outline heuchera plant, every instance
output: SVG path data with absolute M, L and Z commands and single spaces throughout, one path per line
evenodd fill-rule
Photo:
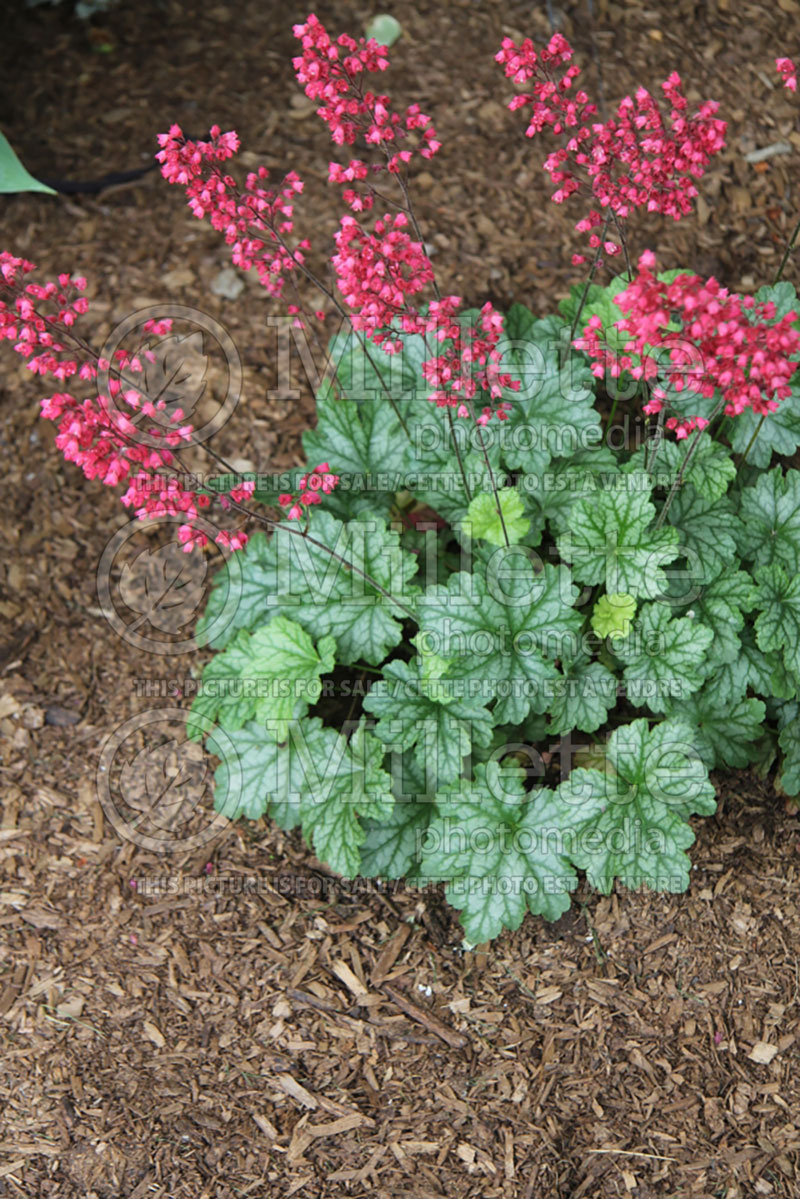
M 690 817 L 715 811 L 712 768 L 778 765 L 783 793 L 800 794 L 800 472 L 785 463 L 800 447 L 800 320 L 795 289 L 781 279 L 796 230 L 775 281 L 749 297 L 680 269 L 658 274 L 652 252 L 630 253 L 630 218 L 640 208 L 679 219 L 690 213 L 698 179 L 725 141 L 713 101 L 691 112 L 676 73 L 662 85 L 663 101 L 641 88 L 603 122 L 578 81 L 570 45 L 557 34 L 543 51 L 506 39 L 496 57 L 509 79 L 523 87 L 508 107 L 527 110 L 528 136 L 548 134 L 557 143 L 544 165 L 555 185 L 554 202 L 582 204 L 576 228 L 591 259 L 588 277 L 544 320 L 517 303 L 503 317 L 488 303 L 475 310 L 440 289 L 409 193 L 415 163 L 440 149 L 431 119 L 414 104 L 401 111 L 370 85 L 388 66 L 386 47 L 342 35 L 334 40 L 312 15 L 299 27 L 296 73 L 340 151 L 328 170 L 346 209 L 335 237 L 331 286 L 313 269 L 310 243 L 295 236 L 293 211 L 304 186 L 293 170 L 275 187 L 263 167 L 240 181 L 227 171 L 239 139 L 214 127 L 207 142 L 188 140 L 176 125 L 159 138 L 162 172 L 230 245 L 233 263 L 287 303 L 300 339 L 316 337 L 314 285 L 343 320 L 317 393 L 317 426 L 303 436 L 309 467 L 278 480 L 222 469 L 202 488 L 182 463 L 193 427 L 143 388 L 143 362 L 123 350 L 106 362 L 72 332 L 87 306 L 81 277 L 35 285 L 28 262 L 3 253 L 0 329 L 36 372 L 63 387 L 41 403 L 63 453 L 89 477 L 126 488 L 122 501 L 141 518 L 180 517 L 184 550 L 202 552 L 212 503 L 234 520 L 216 539 L 233 557 L 217 578 L 196 638 L 216 651 L 204 669 L 189 718 L 189 734 L 199 739 L 222 727 L 231 746 L 216 772 L 216 808 L 231 818 L 269 816 L 287 830 L 299 825 L 318 857 L 341 875 L 444 882 L 473 945 L 519 926 L 527 910 L 554 920 L 567 909 L 581 869 L 602 893 L 615 884 L 681 891 L 689 884 Z M 608 258 L 627 267 L 606 286 L 593 281 Z M 620 398 L 639 416 L 626 430 L 613 423 Z M 786 88 L 797 87 L 791 60 L 776 60 Z M 170 332 L 166 320 L 148 328 L 155 337 Z M 79 399 L 79 380 L 95 387 Z

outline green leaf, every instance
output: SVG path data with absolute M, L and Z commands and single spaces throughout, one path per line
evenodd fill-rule
M 398 533 L 388 528 L 382 519 L 361 519 L 343 523 L 325 511 L 315 512 L 309 539 L 293 535 L 283 536 L 278 574 L 279 608 L 316 638 L 331 634 L 337 642 L 337 661 L 347 665 L 362 659 L 379 665 L 402 638 L 401 622 L 408 615 L 394 600 L 412 607 L 418 588 L 409 582 L 418 569 L 415 557 L 401 548 Z M 384 590 L 379 591 L 354 570 L 331 557 L 329 549 L 366 574 Z
M 685 722 L 695 730 L 694 743 L 696 750 L 709 769 L 720 766 L 744 768 L 757 756 L 752 746 L 764 733 L 765 706 L 760 700 L 741 698 L 732 703 L 720 703 L 713 691 L 702 690 L 675 703 L 670 703 L 667 708 L 668 714 Z
M 290 723 L 285 741 L 277 740 L 275 722 L 265 728 L 253 723 L 229 735 L 237 760 L 232 763 L 230 751 L 216 772 L 215 809 L 232 820 L 243 815 L 255 820 L 266 813 L 287 830 L 302 822 L 304 835 L 309 838 L 318 857 L 338 872 L 353 878 L 360 867 L 360 848 L 366 835 L 359 816 L 381 821 L 391 815 L 393 804 L 389 775 L 382 769 L 383 747 L 366 731 L 362 721 L 356 728 L 348 746 L 346 739 L 316 718 Z
M 496 762 L 476 766 L 474 781 L 464 781 L 436 794 L 437 815 L 430 823 L 423 839 L 420 879 L 447 880 L 447 900 L 462 912 L 461 919 L 467 941 L 474 945 L 489 941 L 505 929 L 519 929 L 527 910 L 555 921 L 569 906 L 569 894 L 578 882 L 561 841 L 570 841 L 573 830 L 599 811 L 600 803 L 592 798 L 571 807 L 560 802 L 557 791 L 538 790 L 525 794 L 523 772 L 515 768 L 500 769 Z
M 421 364 L 429 355 L 424 338 L 420 335 L 398 334 L 404 346 L 400 353 L 389 355 L 371 343 L 365 341 L 362 335 L 344 329 L 331 339 L 329 346 L 330 359 L 325 372 L 328 377 L 334 372 L 337 385 L 348 398 L 356 403 L 360 411 L 387 405 L 389 396 L 406 413 L 408 404 L 423 403 L 431 389 L 422 376 Z M 327 402 L 335 393 L 326 378 L 321 386 L 318 398 Z
M 732 449 L 740 455 L 749 449 L 747 461 L 748 465 L 763 469 L 769 466 L 774 453 L 786 456 L 794 455 L 800 445 L 800 389 L 794 388 L 789 396 L 781 402 L 777 411 L 769 414 L 762 424 L 760 417 L 749 408 L 733 419 L 733 430 L 730 436 Z M 758 429 L 755 441 L 751 442 Z
M 704 659 L 713 639 L 712 631 L 691 618 L 673 618 L 668 605 L 655 603 L 643 606 L 631 637 L 615 645 L 615 651 L 625 664 L 624 677 L 628 701 L 638 708 L 646 704 L 653 712 L 664 712 L 670 698 L 685 697 L 702 685 L 705 676 Z
M 306 740 L 301 751 L 307 776 L 313 783 L 303 795 L 301 803 L 303 834 L 311 843 L 317 856 L 334 870 L 348 878 L 356 877 L 361 867 L 361 848 L 367 836 L 360 817 L 384 821 L 394 808 L 390 776 L 382 767 L 384 751 L 380 742 L 368 732 L 362 719 L 348 743 L 340 736 L 322 770 L 313 755 L 315 747 Z
M 755 604 L 756 592 L 752 579 L 746 572 L 728 568 L 704 587 L 686 615 L 695 617 L 712 630 L 714 639 L 708 651 L 707 660 L 709 664 L 724 664 L 734 661 L 741 652 L 741 643 L 738 633 L 744 626 L 745 620 L 743 613 L 751 610 Z
M 320 676 L 334 669 L 336 644 L 332 636 L 321 637 L 317 650 L 307 633 L 297 624 L 283 616 L 276 616 L 271 622 L 250 633 L 242 630 L 230 647 L 211 662 L 203 672 L 202 688 L 192 706 L 192 715 L 219 721 L 227 730 L 234 731 L 251 719 L 276 721 L 276 737 L 283 741 L 291 717 L 305 714 L 309 704 L 316 702 L 321 690 Z M 191 737 L 202 731 L 202 723 L 192 721 L 191 716 L 187 726 Z
M 402 33 L 402 28 L 399 22 L 389 14 L 379 14 L 372 18 L 366 26 L 365 35 L 367 39 L 373 38 L 380 45 L 390 47 L 398 40 Z
M 580 316 L 576 329 L 576 337 L 580 335 L 592 316 L 598 316 L 601 320 L 608 348 L 615 353 L 623 353 L 630 339 L 630 334 L 617 330 L 615 324 L 624 317 L 623 311 L 615 301 L 615 297 L 629 286 L 626 276 L 618 275 L 606 286 L 591 284 L 582 307 L 580 306 L 586 284 L 581 283 L 573 286 L 567 299 L 560 302 L 559 310 L 571 326 L 576 314 L 580 309 Z
M 656 531 L 650 528 L 655 516 L 655 507 L 650 501 L 651 482 L 642 471 L 620 476 L 616 488 L 575 503 L 570 513 L 570 528 L 556 539 L 561 557 L 572 564 L 575 577 L 580 582 L 604 585 L 608 594 L 628 593 L 634 596 L 654 599 L 666 590 L 667 580 L 662 567 L 679 556 L 678 532 L 668 526 Z
M 591 662 L 587 655 L 581 654 L 572 661 L 566 660 L 562 663 L 563 677 L 552 686 L 553 696 L 550 707 L 551 731 L 559 736 L 576 729 L 586 732 L 593 732 L 606 722 L 609 710 L 615 706 L 617 698 L 617 681 L 614 675 L 599 662 Z
M 428 405 L 424 414 L 415 416 L 413 423 L 413 444 L 406 445 L 403 462 L 406 483 L 417 499 L 428 505 L 456 528 L 466 517 L 469 504 L 474 497 L 483 492 L 492 492 L 492 476 L 497 487 L 502 486 L 506 474 L 500 467 L 500 452 L 495 433 L 453 418 L 452 427 L 444 410 Z M 488 472 L 478 439 L 479 432 L 483 438 L 492 473 Z M 453 435 L 458 440 L 460 463 L 453 444 Z
M 755 294 L 754 298 L 757 304 L 761 305 L 770 302 L 774 304 L 776 310 L 774 320 L 767 323 L 776 323 L 792 311 L 796 313 L 800 310 L 800 306 L 795 288 L 790 282 L 783 280 L 775 284 L 762 286 Z M 751 319 L 760 320 L 756 313 Z
M 250 663 L 250 635 L 241 630 L 224 653 L 217 653 L 203 670 L 200 685 L 191 706 L 186 725 L 188 738 L 198 741 L 203 738 L 212 724 L 221 723 L 229 733 L 239 729 L 255 716 L 254 687 L 245 687 Z
M 494 716 L 498 723 L 522 723 L 532 706 L 542 712 L 546 705 L 545 681 L 559 677 L 548 656 L 559 657 L 574 650 L 582 616 L 572 607 L 578 595 L 567 568 L 547 565 L 537 574 L 522 547 L 495 550 L 487 563 L 476 561 L 473 573 L 461 572 L 451 575 L 446 586 L 438 585 L 427 588 L 418 601 L 419 622 L 427 649 L 453 660 L 449 673 L 451 678 L 470 680 L 471 694 L 485 702 L 498 695 Z
M 791 575 L 800 573 L 800 472 L 792 469 L 784 475 L 780 466 L 761 476 L 755 486 L 746 487 L 741 495 L 740 508 L 743 527 L 738 538 L 742 555 L 753 560 L 756 567 L 777 563 L 783 565 Z
M 512 406 L 509 420 L 502 424 L 502 453 L 507 466 L 535 474 L 544 469 L 552 458 L 568 458 L 579 451 L 599 445 L 602 435 L 599 415 L 594 406 L 594 378 L 583 357 L 569 347 L 569 329 L 557 316 L 538 320 L 525 306 L 514 304 L 505 318 L 504 333 L 496 347 L 502 358 L 502 368 L 521 384 L 520 390 L 510 395 Z
M 52 195 L 58 194 L 52 188 L 32 177 L 19 160 L 5 136 L 0 131 L 0 193 L 40 192 Z
M 668 522 L 679 531 L 681 556 L 686 557 L 691 576 L 698 581 L 711 581 L 737 560 L 737 539 L 742 533 L 742 523 L 735 514 L 729 501 L 725 498 L 713 501 L 702 496 L 690 485 L 686 485 L 676 495 L 668 513 Z
M 684 482 L 689 483 L 700 496 L 712 502 L 722 498 L 736 475 L 736 466 L 727 447 L 705 435 L 697 445 L 684 475 Z M 668 489 L 683 467 L 693 438 L 677 441 L 663 437 L 657 452 L 653 474 L 658 486 Z M 650 448 L 646 445 L 640 448 L 626 464 L 624 469 L 644 469 L 646 451 Z
M 366 836 L 361 849 L 361 864 L 359 873 L 363 876 L 393 879 L 413 877 L 415 867 L 428 825 L 434 814 L 434 803 L 428 800 L 407 799 L 403 801 L 396 800 L 391 813 L 381 822 L 367 820 L 365 824 Z
M 320 509 L 314 513 L 310 535 L 313 541 L 288 530 L 279 530 L 269 539 L 256 532 L 243 551 L 235 554 L 217 577 L 205 612 L 195 634 L 199 642 L 223 648 L 239 628 L 253 628 L 279 613 L 289 616 L 316 638 L 330 634 L 337 639 L 337 661 L 348 665 L 362 658 L 377 665 L 401 639 L 404 611 L 387 596 L 313 542 L 319 542 L 365 572 L 393 596 L 411 606 L 417 588 L 408 582 L 418 567 L 414 556 L 401 548 L 398 533 L 388 529 L 383 518 L 361 519 L 345 523 Z
M 574 863 L 586 871 L 589 883 L 607 895 L 617 877 L 630 889 L 646 885 L 651 889 L 674 892 L 688 888 L 690 861 L 684 851 L 694 842 L 694 835 L 687 822 L 691 814 L 711 815 L 715 810 L 715 792 L 707 776 L 706 767 L 693 748 L 693 731 L 686 723 L 670 720 L 649 729 L 647 720 L 640 719 L 613 731 L 606 749 L 609 771 L 575 769 L 557 791 L 566 805 L 600 805 L 599 814 L 583 825 L 571 856 Z
M 317 428 L 303 433 L 303 445 L 309 463 L 328 461 L 341 480 L 338 488 L 353 490 L 354 484 L 358 492 L 385 491 L 392 492 L 401 489 L 402 480 L 399 475 L 398 466 L 409 440 L 387 398 L 366 399 L 357 403 L 353 400 L 331 398 L 317 401 Z M 382 480 L 389 484 L 384 487 L 377 486 Z
M 217 649 L 224 648 L 241 629 L 251 629 L 262 623 L 278 610 L 275 596 L 278 590 L 278 557 L 274 537 L 268 538 L 263 532 L 256 532 L 250 538 L 245 548 L 232 555 L 214 578 L 212 590 L 205 611 L 196 628 L 195 637 L 200 646 L 210 645 Z
M 800 703 L 787 703 L 781 708 L 779 719 L 780 734 L 779 745 L 783 755 L 781 767 L 780 784 L 786 794 L 792 796 L 800 795 Z
M 755 574 L 758 591 L 756 606 L 761 610 L 755 621 L 755 630 L 758 647 L 766 651 L 779 650 L 795 681 L 800 680 L 800 575 L 789 576 L 782 566 L 775 564 L 758 569 Z
M 464 680 L 443 679 L 422 679 L 420 659 L 415 657 L 410 664 L 396 659 L 383 667 L 383 679 L 376 681 L 363 701 L 364 709 L 379 720 L 373 732 L 388 748 L 397 752 L 413 749 L 416 762 L 426 779 L 426 789 L 432 791 L 442 784 L 451 782 L 461 774 L 463 759 L 469 755 L 473 742 L 484 747 L 491 741 L 494 719 L 479 698 L 470 698 Z
M 766 653 L 756 645 L 751 627 L 746 626 L 742 633 L 738 655 L 735 659 L 720 666 L 715 666 L 711 676 L 704 686 L 704 691 L 718 705 L 731 704 L 745 695 L 748 688 L 766 697 L 772 696 L 784 699 L 791 699 L 796 694 L 796 687 L 789 676 L 778 652 Z M 709 652 L 709 659 L 714 660 L 715 644 Z
M 301 799 L 313 782 L 306 773 L 306 754 L 300 752 L 300 739 L 291 735 L 284 743 L 277 740 L 274 730 L 251 722 L 241 729 L 230 734 L 236 757 L 234 764 L 225 758 L 215 773 L 215 809 L 232 821 L 244 816 L 253 820 L 267 814 L 287 831 L 299 824 L 301 819 Z M 333 754 L 338 736 L 333 730 L 325 728 L 317 717 L 301 723 L 307 749 L 318 762 L 327 762 Z
M 615 455 L 607 446 L 599 446 L 575 452 L 572 457 L 553 460 L 543 472 L 529 472 L 518 477 L 515 483 L 526 499 L 529 511 L 546 518 L 555 533 L 562 533 L 569 528 L 570 513 L 574 504 L 581 499 L 592 497 L 605 488 L 614 486 L 620 473 Z
M 632 621 L 636 613 L 637 603 L 633 597 L 625 593 L 600 596 L 592 609 L 591 626 L 594 632 L 601 638 L 612 636 L 623 639 L 629 635 Z
M 250 638 L 251 661 L 247 669 L 249 678 L 267 685 L 268 695 L 257 698 L 255 713 L 257 719 L 277 721 L 278 726 L 277 735 L 282 738 L 299 702 L 313 704 L 321 692 L 321 675 L 332 672 L 335 664 L 336 641 L 330 636 L 320 637 L 316 650 L 311 639 L 301 626 L 283 616 L 277 616 L 268 624 L 258 629 Z
M 496 546 L 517 544 L 529 530 L 530 522 L 523 514 L 523 503 L 517 490 L 513 488 L 504 488 L 498 492 L 496 497 L 490 492 L 483 492 L 475 496 L 469 506 L 466 518 L 462 526 L 471 538 L 482 539 Z

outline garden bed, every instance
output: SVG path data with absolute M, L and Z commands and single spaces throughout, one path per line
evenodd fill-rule
M 56 452 L 23 365 L 6 357 L 0 399 L 5 449 L 0 730 L 4 760 L 0 871 L 0 1031 L 4 1056 L 1 1194 L 61 1196 L 411 1196 L 794 1196 L 800 1176 L 797 1067 L 800 822 L 766 777 L 737 772 L 716 775 L 718 814 L 696 824 L 691 890 L 682 896 L 580 891 L 572 910 L 553 926 L 533 918 L 485 951 L 462 952 L 460 927 L 440 893 L 337 883 L 299 842 L 265 822 L 233 828 L 169 861 L 119 840 L 95 794 L 94 775 L 108 733 L 138 712 L 178 703 L 193 660 L 188 654 L 146 658 L 102 617 L 95 585 L 97 563 L 126 516 L 112 492 L 89 484 Z M 3 129 L 32 172 L 83 179 L 149 162 L 155 134 L 174 119 L 199 136 L 214 122 L 238 129 L 248 153 L 280 173 L 295 167 L 310 181 L 302 216 L 312 242 L 329 243 L 340 197 L 327 186 L 328 136 L 292 79 L 292 23 L 306 14 L 229 3 L 188 15 L 173 4 L 124 7 L 88 28 L 56 10 L 15 13 Z M 795 48 L 794 5 L 595 4 L 592 22 L 584 5 L 555 9 L 596 90 L 598 66 L 608 101 L 680 69 L 694 97 L 717 96 L 729 121 L 728 147 L 705 176 L 697 220 L 642 230 L 665 268 L 686 264 L 746 291 L 774 273 L 796 216 L 800 153 L 796 102 L 772 80 L 771 59 Z M 506 33 L 548 37 L 546 9 L 397 5 L 404 36 L 393 49 L 392 90 L 418 99 L 434 117 L 445 149 L 417 180 L 417 201 L 441 279 L 470 302 L 523 303 L 544 315 L 577 279 L 571 216 L 550 203 L 540 154 L 505 108 L 506 86 L 491 53 Z M 225 325 L 242 353 L 246 398 L 214 444 L 264 470 L 302 463 L 299 435 L 313 422 L 313 399 L 272 399 L 276 357 L 265 336 L 266 317 L 280 309 L 251 283 L 236 302 L 208 293 L 228 258 L 219 236 L 190 218 L 179 195 L 155 174 L 97 196 L 3 198 L 3 247 L 37 261 L 46 277 L 66 269 L 90 278 L 89 333 L 98 343 L 127 312 L 165 300 L 198 306 Z M 345 3 L 318 11 L 333 27 L 359 31 L 371 12 Z M 750 165 L 744 155 L 782 141 L 793 149 Z

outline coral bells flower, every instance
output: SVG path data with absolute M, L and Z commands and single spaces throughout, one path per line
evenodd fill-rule
M 539 54 L 527 38 L 519 47 L 507 37 L 495 58 L 503 65 L 507 77 L 522 85 L 533 79 L 532 91 L 519 94 L 509 103 L 509 109 L 530 108 L 527 136 L 533 136 L 547 128 L 561 138 L 562 144 L 543 163 L 556 187 L 551 199 L 560 204 L 579 191 L 591 198 L 592 207 L 575 229 L 589 233 L 604 221 L 600 209 L 624 220 L 635 207 L 672 216 L 676 220 L 689 212 L 697 190 L 692 180 L 702 176 L 712 156 L 724 146 L 725 122 L 717 118 L 718 103 L 707 100 L 692 117 L 687 114 L 688 103 L 681 90 L 681 79 L 674 71 L 660 87 L 670 109 L 667 123 L 657 102 L 644 87 L 621 101 L 615 116 L 602 123 L 593 119 L 598 111 L 583 90 L 572 90 L 580 69 L 572 64 L 561 70 L 572 59 L 573 50 L 563 36 L 557 33 Z M 619 252 L 614 242 L 606 244 L 606 253 Z M 594 234 L 593 247 L 600 247 L 600 239 Z
M 654 381 L 645 413 L 657 413 L 669 399 L 663 385 L 667 381 L 678 394 L 684 390 L 709 399 L 720 393 L 726 414 L 733 417 L 748 409 L 762 416 L 774 412 L 791 393 L 790 382 L 799 364 L 793 360 L 800 352 L 800 333 L 795 326 L 799 314 L 792 311 L 777 320 L 773 302 L 757 303 L 752 296 L 731 293 L 713 278 L 704 281 L 695 275 L 685 274 L 668 283 L 654 277 L 655 257 L 650 251 L 640 257 L 638 275 L 614 300 L 624 314 L 614 326 L 630 338 L 622 355 L 607 350 L 601 319 L 593 316 L 575 345 L 595 360 L 594 373 L 601 377 L 607 369 L 614 376 L 627 369 L 634 377 Z M 708 423 L 703 417 L 669 417 L 664 424 L 680 438 Z
M 387 215 L 375 222 L 374 233 L 369 233 L 353 216 L 345 215 L 335 236 L 337 252 L 332 258 L 339 289 L 350 309 L 353 327 L 384 348 L 387 353 L 399 351 L 402 347 L 401 341 L 389 327 L 398 316 L 406 332 L 418 331 L 417 321 L 408 318 L 408 299 L 418 293 L 433 281 L 434 275 L 423 246 L 412 240 L 406 231 L 408 219 L 404 213 L 398 213 L 393 217 Z
M 294 34 L 302 44 L 302 54 L 293 59 L 296 76 L 310 99 L 321 102 L 316 112 L 328 125 L 335 145 L 355 145 L 360 138 L 366 148 L 374 147 L 382 151 L 384 161 L 369 167 L 359 159 L 352 160 L 346 167 L 336 163 L 330 165 L 330 180 L 339 183 L 364 181 L 371 171 L 387 170 L 396 174 L 418 153 L 424 158 L 431 158 L 440 147 L 431 119 L 414 103 L 401 112 L 392 110 L 390 97 L 364 88 L 363 76 L 385 71 L 389 64 L 387 47 L 379 45 L 374 39 L 356 39 L 344 34 L 333 40 L 313 13 L 305 22 L 294 26 Z M 372 206 L 372 195 L 349 187 L 344 193 L 345 200 L 357 212 Z
M 234 178 L 222 172 L 219 165 L 234 155 L 240 144 L 236 132 L 222 133 L 217 125 L 211 128 L 209 141 L 191 141 L 185 138 L 179 126 L 173 124 L 168 133 L 157 136 L 161 149 L 155 156 L 167 181 L 184 187 L 191 210 L 198 219 L 208 218 L 213 228 L 224 234 L 226 243 L 232 247 L 232 262 L 243 270 L 255 269 L 261 284 L 272 296 L 282 295 L 286 277 L 304 262 L 304 252 L 310 248 L 307 240 L 301 240 L 292 251 L 286 243 L 286 236 L 293 232 L 294 198 L 303 191 L 303 182 L 294 171 L 288 172 L 279 188 L 265 186 L 270 172 L 264 167 L 248 174 L 243 192 L 239 189 Z
M 519 390 L 520 383 L 500 370 L 501 354 L 496 348 L 503 332 L 503 319 L 488 302 L 481 310 L 479 324 L 464 329 L 462 323 L 456 320 L 452 304 L 443 312 L 444 305 L 431 304 L 430 309 L 438 326 L 436 335 L 439 340 L 451 340 L 451 346 L 445 353 L 422 362 L 422 374 L 433 389 L 427 399 L 439 407 L 456 407 L 458 417 L 471 416 L 470 402 L 481 392 L 488 393 L 493 400 L 501 398 L 504 390 Z M 485 425 L 493 414 L 501 421 L 507 419 L 510 403 L 502 400 L 495 409 L 487 405 L 475 419 L 477 424 Z
M 785 57 L 775 59 L 775 66 L 782 78 L 784 87 L 789 90 L 796 92 L 797 88 L 796 67 L 792 59 Z
M 166 425 L 138 426 L 132 418 L 162 414 L 166 406 L 163 400 L 154 401 L 136 384 L 135 375 L 143 370 L 140 361 L 123 350 L 116 351 L 114 364 L 96 357 L 70 330 L 75 318 L 87 312 L 88 302 L 78 294 L 86 288 L 86 279 L 61 274 L 56 283 L 35 284 L 24 279 L 34 268 L 33 264 L 4 252 L 0 254 L 0 337 L 11 340 L 33 373 L 62 381 L 94 381 L 100 372 L 108 375 L 107 390 L 82 399 L 62 388 L 41 401 L 41 416 L 57 424 L 55 442 L 66 460 L 80 467 L 87 478 L 112 486 L 128 485 L 121 502 L 141 519 L 179 517 L 184 520 L 179 536 L 186 550 L 207 544 L 207 536 L 192 526 L 210 502 L 210 497 L 186 485 L 187 476 L 178 466 L 175 451 L 192 440 L 193 431 L 177 410 Z M 220 532 L 215 540 L 222 545 L 239 548 L 247 541 L 246 534 Z M 246 483 L 230 492 L 230 498 L 239 502 L 254 486 Z M 149 323 L 151 333 L 169 332 L 171 321 Z
M 321 495 L 331 493 L 340 481 L 340 477 L 330 472 L 329 463 L 324 462 L 299 479 L 299 499 L 288 493 L 280 494 L 278 501 L 280 506 L 286 510 L 287 519 L 302 519 L 304 509 L 321 502 Z

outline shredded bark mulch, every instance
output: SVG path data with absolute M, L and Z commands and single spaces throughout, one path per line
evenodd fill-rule
M 328 875 L 298 840 L 263 822 L 208 831 L 210 805 L 202 761 L 184 791 L 185 853 L 162 855 L 119 838 L 95 786 L 104 745 L 117 726 L 152 710 L 181 707 L 197 654 L 168 652 L 178 634 L 164 624 L 162 648 L 145 650 L 104 616 L 98 585 L 105 548 L 128 520 L 115 495 L 85 481 L 53 448 L 53 430 L 37 417 L 39 389 L 16 357 L 4 353 L 0 387 L 0 437 L 5 453 L 0 565 L 0 779 L 0 1195 L 68 1199 L 225 1199 L 242 1196 L 535 1199 L 797 1196 L 800 1192 L 798 817 L 766 779 L 743 773 L 718 776 L 719 813 L 697 824 L 692 887 L 685 896 L 579 893 L 571 912 L 554 926 L 529 918 L 519 932 L 468 954 L 441 892 L 346 884 Z M 198 137 L 213 123 L 240 131 L 247 167 L 261 160 L 278 174 L 294 167 L 309 181 L 297 222 L 324 254 L 338 219 L 336 190 L 327 188 L 328 135 L 292 79 L 292 24 L 307 14 L 297 7 L 233 2 L 206 7 L 148 0 L 82 23 L 61 9 L 15 7 L 8 22 L 0 125 L 32 173 L 84 180 L 149 163 L 156 134 L 175 121 Z M 798 3 L 592 3 L 551 5 L 552 19 L 574 43 L 590 89 L 610 107 L 627 92 L 680 71 L 693 99 L 717 97 L 730 124 L 727 149 L 704 180 L 697 219 L 642 227 L 636 243 L 656 248 L 663 268 L 686 265 L 748 290 L 772 277 L 797 214 L 800 144 L 797 101 L 779 87 L 773 57 L 798 52 Z M 549 36 L 546 4 L 400 3 L 391 8 L 403 27 L 386 89 L 431 113 L 446 148 L 415 180 L 415 196 L 445 289 L 475 302 L 523 302 L 545 314 L 580 276 L 570 264 L 577 213 L 552 206 L 540 148 L 525 139 L 522 118 L 505 110 L 510 87 L 492 58 L 503 34 Z M 84 329 L 97 344 L 129 313 L 165 301 L 195 306 L 226 327 L 243 357 L 243 398 L 217 444 L 243 468 L 281 469 L 302 461 L 299 435 L 314 419 L 308 386 L 294 400 L 276 393 L 273 303 L 249 280 L 235 302 L 208 291 L 228 261 L 221 239 L 192 219 L 178 192 L 154 174 L 94 196 L 2 196 L 3 246 L 40 264 L 46 276 L 65 270 L 88 275 L 92 307 Z M 374 11 L 346 0 L 316 10 L 332 29 L 360 33 Z M 142 532 L 126 551 L 160 562 L 158 540 Z M 199 560 L 182 582 L 202 597 L 212 569 Z

